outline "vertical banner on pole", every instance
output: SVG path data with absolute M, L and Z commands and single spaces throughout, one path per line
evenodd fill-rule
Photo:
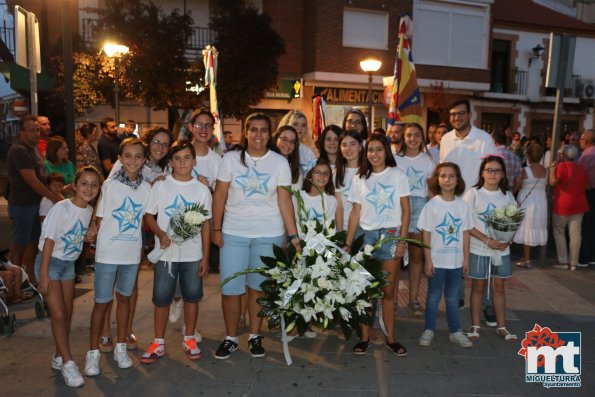
M 225 143 L 223 137 L 223 129 L 222 122 L 219 116 L 216 87 L 216 78 L 218 58 L 218 54 L 217 49 L 213 46 L 207 45 L 203 51 L 203 60 L 205 68 L 205 84 L 209 86 L 210 102 L 210 110 L 215 118 L 215 124 L 213 132 L 218 140 L 219 149 L 221 154 L 225 152 Z
M 392 125 L 398 122 L 414 123 L 422 124 L 422 114 L 420 94 L 417 82 L 415 67 L 409 41 L 411 26 L 411 19 L 408 15 L 404 15 L 399 22 L 399 42 L 397 50 L 394 72 L 394 78 L 389 109 L 389 124 Z
M 313 98 L 313 121 L 312 136 L 316 141 L 326 126 L 325 113 L 326 104 L 324 98 L 318 95 Z

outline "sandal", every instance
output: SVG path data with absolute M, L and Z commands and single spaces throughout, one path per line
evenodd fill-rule
M 513 343 L 518 341 L 518 339 L 516 335 L 512 334 L 508 331 L 506 327 L 500 327 L 498 328 L 497 329 L 497 334 L 501 337 L 507 342 L 509 342 Z
M 385 345 L 387 349 L 391 350 L 393 353 L 399 357 L 402 357 L 407 356 L 407 351 L 405 347 L 396 341 L 392 343 L 388 343 L 388 340 Z
M 354 354 L 358 355 L 362 355 L 366 354 L 367 350 L 369 346 L 369 339 L 365 341 L 361 340 L 354 346 L 353 350 Z
M 129 333 L 125 338 L 125 342 L 127 346 L 127 350 L 133 350 L 137 349 L 137 339 L 134 333 Z
M 480 339 L 479 329 L 481 328 L 480 326 L 472 325 L 469 330 L 466 334 L 469 339 L 473 341 L 476 341 Z

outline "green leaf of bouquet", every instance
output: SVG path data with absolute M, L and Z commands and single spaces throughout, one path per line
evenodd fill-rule
M 346 340 L 349 340 L 352 334 L 353 330 L 349 323 L 343 320 L 341 320 L 340 324 L 341 328 Z
M 351 253 L 354 255 L 361 250 L 364 240 L 363 235 L 361 235 L 354 240 L 351 245 Z
M 280 261 L 285 261 L 286 257 L 285 251 L 280 247 L 276 245 L 273 245 L 273 252 L 276 259 Z
M 261 256 L 261 259 L 264 264 L 269 268 L 272 268 L 277 267 L 277 259 L 272 257 L 265 256 Z

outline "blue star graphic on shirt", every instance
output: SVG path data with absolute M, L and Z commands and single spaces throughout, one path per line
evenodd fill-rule
M 408 181 L 409 187 L 411 191 L 418 190 L 423 190 L 424 184 L 424 177 L 425 175 L 423 171 L 418 171 L 410 165 L 406 170 L 406 174 Z
M 346 183 L 342 189 L 342 197 L 346 200 L 347 200 L 349 193 L 351 189 L 353 179 L 352 181 L 352 179 L 347 183 Z
M 386 209 L 390 209 L 394 208 L 394 197 L 395 189 L 393 186 L 376 183 L 372 191 L 366 195 L 366 200 L 374 206 L 377 214 L 382 214 Z
M 494 204 L 490 203 L 489 203 L 486 208 L 483 212 L 478 213 L 478 216 L 481 221 L 485 223 L 488 217 L 493 211 L 496 208 Z
M 123 233 L 131 229 L 136 229 L 140 227 L 142 214 L 143 214 L 143 206 L 134 202 L 128 195 L 123 201 L 120 207 L 112 211 L 112 216 L 118 221 L 119 227 L 119 232 Z
M 249 197 L 253 195 L 266 195 L 268 192 L 268 187 L 267 185 L 271 177 L 270 175 L 265 173 L 261 173 L 257 171 L 253 168 L 249 168 L 246 173 L 242 175 L 235 178 L 235 179 L 238 184 L 243 190 L 246 197 Z
M 322 210 L 321 212 L 315 211 L 317 210 L 313 208 L 309 208 L 307 212 L 307 216 L 309 220 L 315 220 L 315 219 L 321 222 L 323 221 L 323 214 Z
M 178 194 L 173 201 L 172 204 L 164 208 L 164 212 L 168 217 L 172 217 L 176 210 L 181 207 L 185 208 L 193 204 L 193 203 L 186 200 L 183 195 L 179 194 Z
M 442 237 L 443 244 L 448 245 L 454 242 L 459 241 L 458 234 L 463 221 L 459 218 L 455 218 L 451 213 L 447 213 L 444 217 L 441 223 L 436 226 L 436 230 L 438 234 Z
M 79 219 L 72 227 L 69 231 L 68 231 L 60 238 L 64 243 L 64 249 L 63 251 L 64 255 L 70 255 L 82 251 L 82 246 L 83 242 L 87 229 Z

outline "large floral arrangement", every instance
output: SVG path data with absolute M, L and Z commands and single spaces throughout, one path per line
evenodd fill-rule
M 490 235 L 492 238 L 498 241 L 507 243 L 512 241 L 514 234 L 520 226 L 525 215 L 524 210 L 518 208 L 517 204 L 509 204 L 508 206 L 495 208 L 486 218 L 486 223 L 489 229 Z

